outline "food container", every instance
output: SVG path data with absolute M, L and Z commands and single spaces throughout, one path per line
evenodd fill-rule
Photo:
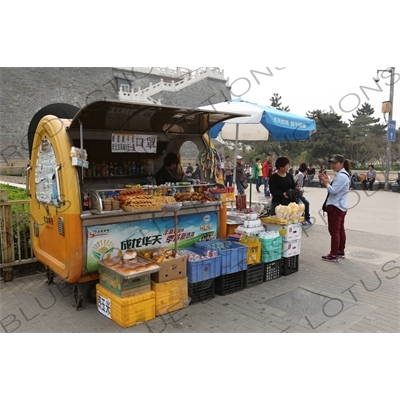
M 258 214 L 253 212 L 248 214 L 248 218 L 250 221 L 254 221 L 258 219 Z

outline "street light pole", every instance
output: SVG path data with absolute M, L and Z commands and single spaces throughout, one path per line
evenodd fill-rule
M 390 106 L 391 104 L 389 115 L 389 121 L 393 121 L 394 96 L 394 85 L 395 67 L 391 67 L 390 72 L 391 72 L 390 87 Z M 387 141 L 387 148 L 386 167 L 385 188 L 386 191 L 390 190 L 389 189 L 389 176 L 390 172 L 391 152 L 391 141 L 389 141 L 389 136 L 388 134 Z M 389 128 L 389 123 L 388 125 L 388 130 Z
M 389 119 L 385 122 L 392 121 L 393 116 L 394 90 L 394 85 L 395 67 L 391 67 L 386 70 L 378 70 L 377 73 L 382 72 L 390 72 L 390 95 L 389 104 L 390 102 Z M 389 141 L 389 132 L 387 132 L 387 136 L 386 157 L 386 162 L 385 181 L 384 190 L 389 191 L 389 177 L 390 173 L 391 153 L 391 141 Z M 375 79 L 376 82 L 380 80 Z M 388 131 L 389 129 L 389 123 L 388 125 Z

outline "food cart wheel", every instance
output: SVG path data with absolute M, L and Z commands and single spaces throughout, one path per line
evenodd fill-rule
M 47 282 L 45 282 L 49 285 L 53 283 L 54 283 L 54 279 L 55 275 L 53 271 L 47 266 L 46 265 L 46 270 Z
M 80 311 L 84 309 L 83 304 L 84 297 L 81 285 L 79 284 L 75 284 L 74 286 L 73 293 L 75 302 L 75 306 L 77 311 Z
M 93 281 L 85 283 L 76 283 L 73 290 L 74 298 L 75 302 L 76 310 L 79 311 L 84 309 L 83 302 L 86 301 L 92 304 L 96 304 L 96 285 L 99 281 Z
M 85 300 L 92 304 L 96 304 L 96 284 L 99 282 L 97 281 L 92 281 L 87 284 L 85 290 Z

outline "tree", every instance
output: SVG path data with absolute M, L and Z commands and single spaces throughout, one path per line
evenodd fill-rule
M 380 118 L 374 118 L 372 115 L 376 112 L 368 103 L 364 103 L 361 107 L 356 110 L 356 114 L 352 115 L 354 119 L 350 121 L 350 133 L 345 142 L 346 147 L 348 150 L 354 164 L 359 167 L 364 167 L 370 163 L 374 163 L 379 160 L 383 161 L 385 158 L 385 152 L 386 130 L 385 125 L 379 123 Z
M 271 107 L 275 108 L 282 111 L 290 112 L 290 108 L 288 106 L 282 107 L 281 99 L 283 98 L 279 95 L 280 94 L 274 93 L 270 100 L 271 102 Z
M 347 123 L 342 121 L 342 117 L 335 113 L 318 110 L 313 110 L 315 111 L 308 112 L 306 116 L 308 118 L 314 119 L 316 123 L 316 132 L 312 135 L 310 140 L 302 143 L 302 151 L 307 151 L 310 158 L 309 162 L 316 164 L 326 164 L 331 156 L 338 153 L 348 157 L 343 145 L 347 136 L 349 135 L 349 127 Z
M 352 114 L 352 117 L 355 119 L 360 116 L 367 116 L 371 118 L 372 123 L 376 124 L 377 123 L 380 121 L 380 118 L 374 118 L 372 117 L 375 112 L 374 108 L 372 108 L 370 104 L 366 102 L 361 107 L 356 110 L 356 115 Z M 349 120 L 349 123 L 352 124 L 354 123 L 354 120 Z

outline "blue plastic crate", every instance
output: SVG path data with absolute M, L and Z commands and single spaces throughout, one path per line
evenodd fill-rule
M 221 255 L 221 275 L 225 275 L 243 271 L 247 270 L 248 266 L 247 261 L 247 255 L 248 247 L 239 243 L 217 239 L 218 240 L 214 240 L 206 242 L 198 242 L 194 245 L 199 248 L 212 249 L 217 250 L 219 255 Z M 223 244 L 226 242 L 230 244 L 230 248 L 223 250 L 218 248 L 218 242 Z
M 188 281 L 191 283 L 195 283 L 208 280 L 217 277 L 221 275 L 221 257 L 219 254 L 218 256 L 197 261 L 187 261 L 187 271 Z M 199 255 L 203 255 L 204 249 L 197 247 L 186 248 L 185 250 L 195 253 Z

